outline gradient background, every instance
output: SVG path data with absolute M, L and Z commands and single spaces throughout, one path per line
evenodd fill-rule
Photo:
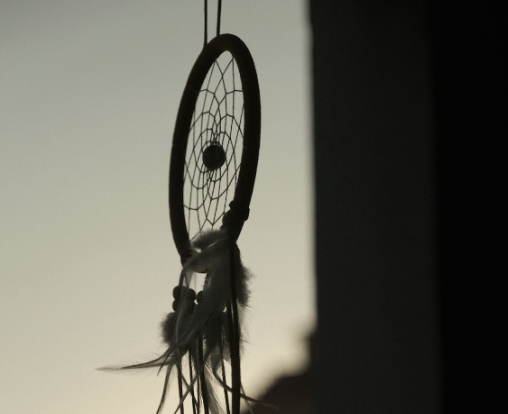
M 159 323 L 171 307 L 171 292 L 181 268 L 169 227 L 167 193 L 169 155 L 176 112 L 187 76 L 203 44 L 203 0 L 88 0 L 0 0 L 0 346 L 0 400 L 3 413 L 155 413 L 164 380 L 153 372 L 139 377 L 101 373 L 94 368 L 109 364 L 141 361 L 163 351 L 159 335 Z M 257 65 L 262 101 L 262 140 L 259 168 L 250 216 L 239 241 L 245 264 L 253 272 L 251 309 L 247 319 L 248 339 L 243 361 L 245 390 L 253 396 L 263 391 L 277 375 L 300 369 L 306 362 L 304 338 L 315 324 L 312 242 L 309 23 L 304 0 L 224 1 L 221 30 L 239 35 L 250 48 Z M 215 26 L 215 2 L 210 1 L 210 38 Z M 171 401 L 164 412 L 174 411 Z

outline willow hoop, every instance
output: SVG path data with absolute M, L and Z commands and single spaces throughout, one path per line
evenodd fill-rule
M 229 233 L 232 240 L 237 240 L 244 222 L 248 218 L 249 208 L 255 181 L 259 153 L 261 120 L 260 93 L 255 65 L 247 46 L 237 37 L 231 34 L 221 34 L 204 46 L 191 71 L 181 99 L 174 131 L 170 163 L 169 188 L 169 204 L 171 228 L 176 247 L 183 263 L 192 255 L 190 243 L 189 224 L 186 220 L 184 194 L 186 158 L 189 136 L 195 114 L 197 101 L 210 69 L 224 52 L 229 52 L 238 70 L 243 94 L 243 116 L 242 149 L 241 159 L 237 175 L 236 185 L 233 198 L 229 205 L 229 211 L 224 210 L 220 214 L 222 225 Z M 204 159 L 215 153 L 215 149 L 209 149 L 211 145 L 200 149 Z M 206 168 L 213 169 L 220 168 L 220 161 L 218 165 L 207 163 Z M 224 168 L 230 168 L 227 163 Z

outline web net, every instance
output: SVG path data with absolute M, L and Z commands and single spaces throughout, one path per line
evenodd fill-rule
M 244 104 L 242 86 L 236 62 L 229 52 L 225 52 L 211 66 L 200 90 L 194 111 L 188 137 L 184 176 L 184 205 L 187 228 L 191 239 L 209 229 L 219 227 L 223 216 L 233 198 L 240 168 L 243 144 Z

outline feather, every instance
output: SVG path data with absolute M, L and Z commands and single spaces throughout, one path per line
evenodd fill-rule
M 184 265 L 180 280 L 181 285 L 189 286 L 196 273 L 206 273 L 201 302 L 197 304 L 191 318 L 183 333 L 179 328 L 179 343 L 185 344 L 192 340 L 198 333 L 202 333 L 213 342 L 215 331 L 220 320 L 219 316 L 223 313 L 231 299 L 230 267 L 231 241 L 225 232 L 221 230 L 215 230 L 203 234 L 193 242 L 194 254 Z M 235 242 L 233 246 L 234 250 L 235 265 L 234 269 L 236 290 L 236 300 L 241 310 L 246 308 L 249 296 L 247 285 L 250 275 L 249 271 L 245 268 L 241 262 L 239 250 Z M 186 318 L 183 311 L 179 316 L 180 321 Z M 206 329 L 207 325 L 213 330 Z
M 173 309 L 161 323 L 162 337 L 168 348 L 161 356 L 147 362 L 118 367 L 105 367 L 106 370 L 131 370 L 156 367 L 160 370 L 166 368 L 164 388 L 157 413 L 161 412 L 167 393 L 169 377 L 173 368 L 177 367 L 180 393 L 180 401 L 176 410 L 182 409 L 185 399 L 191 394 L 193 411 L 198 413 L 203 403 L 205 413 L 218 414 L 220 405 L 214 391 L 215 384 L 224 390 L 227 406 L 228 394 L 235 391 L 227 384 L 224 361 L 232 360 L 232 345 L 237 347 L 235 355 L 239 355 L 241 344 L 241 330 L 238 329 L 237 338 L 232 338 L 231 311 L 237 312 L 239 321 L 248 303 L 249 295 L 248 284 L 251 274 L 242 264 L 239 249 L 224 230 L 212 230 L 202 234 L 192 242 L 193 255 L 184 264 L 180 276 L 179 284 L 173 291 Z M 202 291 L 197 293 L 191 288 L 197 273 L 206 273 Z M 188 374 L 184 376 L 184 359 L 188 359 Z M 238 392 L 239 396 L 249 402 L 254 400 Z

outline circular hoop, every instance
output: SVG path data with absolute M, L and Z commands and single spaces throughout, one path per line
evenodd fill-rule
M 222 220 L 222 228 L 226 229 L 232 239 L 237 240 L 244 222 L 248 217 L 251 198 L 256 174 L 259 152 L 261 115 L 259 86 L 255 66 L 251 55 L 246 45 L 236 35 L 224 34 L 215 38 L 205 46 L 196 61 L 191 71 L 181 99 L 174 131 L 170 165 L 169 188 L 169 198 L 170 220 L 174 241 L 183 263 L 192 255 L 189 234 L 189 224 L 186 220 L 184 194 L 186 171 L 186 157 L 190 131 L 194 126 L 197 101 L 205 81 L 212 67 L 224 52 L 230 53 L 239 73 L 241 89 L 234 88 L 234 92 L 243 92 L 243 120 L 236 121 L 239 128 L 243 127 L 242 153 L 240 162 L 233 172 L 235 176 L 236 185 L 233 198 L 229 205 L 229 211 L 223 211 L 219 215 Z M 218 154 L 219 161 L 205 161 L 214 172 L 224 165 L 227 170 L 231 164 L 222 159 L 224 155 L 217 149 L 205 151 L 216 143 L 210 144 L 208 139 L 208 147 L 198 149 L 198 156 L 203 154 L 209 158 L 211 153 Z M 192 149 L 194 162 L 200 161 Z M 204 164 L 199 169 L 207 168 Z

